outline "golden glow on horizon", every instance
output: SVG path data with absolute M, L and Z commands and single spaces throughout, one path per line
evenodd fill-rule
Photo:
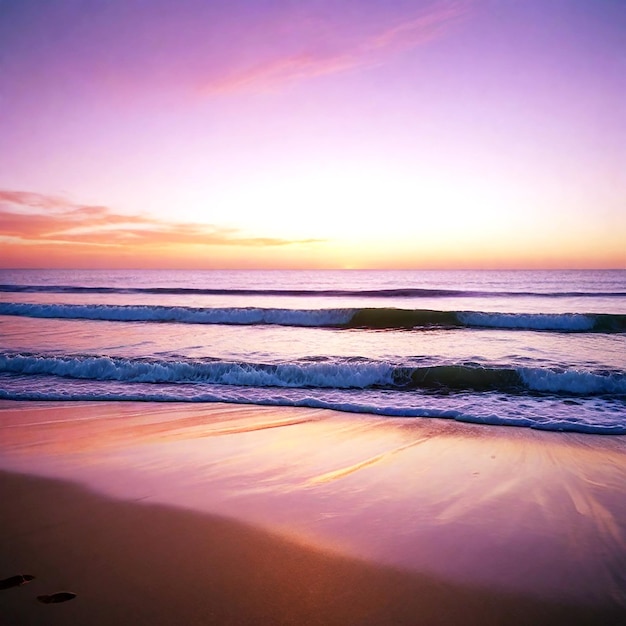
M 186 244 L 177 246 L 117 246 L 113 249 L 82 245 L 3 245 L 2 268 L 75 268 L 202 269 L 571 269 L 616 269 L 625 268 L 622 240 L 616 237 L 600 250 L 591 248 L 578 248 L 574 254 L 553 242 L 538 246 L 532 241 L 521 241 L 514 248 L 505 242 L 483 246 L 478 243 L 445 247 L 432 243 L 398 242 L 392 250 L 374 241 L 333 242 L 289 245 L 280 247 L 260 247 L 222 246 L 216 247 Z
M 202 211 L 194 215 L 196 222 L 174 222 L 147 216 L 122 214 L 104 206 L 81 205 L 47 195 L 0 190 L 0 239 L 3 249 L 0 267 L 169 268 L 279 269 L 336 268 L 440 269 L 473 268 L 622 268 L 626 263 L 621 228 L 599 220 L 594 231 L 571 220 L 565 229 L 558 219 L 544 219 L 540 230 L 541 216 L 510 207 L 514 200 L 503 187 L 490 189 L 473 184 L 448 186 L 438 179 L 400 177 L 397 173 L 371 172 L 370 177 L 342 176 L 329 171 L 312 179 L 295 177 L 264 188 L 254 187 L 236 197 L 228 212 L 239 219 L 228 227 L 202 222 Z M 256 213 L 246 211 L 255 198 Z M 247 229 L 236 227 L 239 220 Z

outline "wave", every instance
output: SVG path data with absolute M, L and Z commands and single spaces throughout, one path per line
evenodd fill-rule
M 441 311 L 421 309 L 412 310 L 391 308 L 333 309 L 227 308 L 206 308 L 179 306 L 139 305 L 107 305 L 0 303 L 0 315 L 7 315 L 43 318 L 82 319 L 107 321 L 247 325 L 268 324 L 290 326 L 377 329 L 405 329 L 438 327 L 447 328 L 494 328 L 514 330 L 541 330 L 557 332 L 584 332 L 617 333 L 626 332 L 626 314 L 575 313 L 505 313 L 470 311 Z
M 614 291 L 604 292 L 582 291 L 546 292 L 536 291 L 497 291 L 417 288 L 369 289 L 270 289 L 242 288 L 193 288 L 171 287 L 115 287 L 95 286 L 49 285 L 0 284 L 0 292 L 11 293 L 78 293 L 111 294 L 200 295 L 245 296 L 333 297 L 400 298 L 441 297 L 486 297 L 493 298 L 500 297 L 583 298 L 587 297 L 596 298 L 626 297 L 626 291 Z
M 442 418 L 477 424 L 524 427 L 559 432 L 566 431 L 610 435 L 625 435 L 624 402 L 619 400 L 576 399 L 540 396 L 524 397 L 522 410 L 510 401 L 510 396 L 495 393 L 478 396 L 469 392 L 461 394 L 432 395 L 427 392 L 407 394 L 387 392 L 340 392 L 336 390 L 278 389 L 250 389 L 220 385 L 194 385 L 105 382 L 95 383 L 85 380 L 75 380 L 59 384 L 59 379 L 53 376 L 28 377 L 28 385 L 24 385 L 24 377 L 0 374 L 0 398 L 15 401 L 87 401 L 194 402 L 303 407 L 400 418 Z
M 410 392 L 416 390 L 447 393 L 462 391 L 495 391 L 512 394 L 529 393 L 545 393 L 575 396 L 626 396 L 626 373 L 614 370 L 592 371 L 569 369 L 486 367 L 470 363 L 424 367 L 403 366 L 360 358 L 303 360 L 274 364 L 208 359 L 184 359 L 128 358 L 94 355 L 57 355 L 30 353 L 1 353 L 0 358 L 0 373 L 23 375 L 49 375 L 67 378 L 100 381 L 117 381 L 135 383 L 224 385 L 263 388 L 296 388 L 354 390 L 372 389 Z
M 345 325 L 350 321 L 353 311 L 348 309 L 330 309 L 310 310 L 247 308 L 209 308 L 178 306 L 140 305 L 104 305 L 38 304 L 14 303 L 0 303 L 0 315 L 8 315 L 41 318 L 83 319 L 109 321 L 143 322 L 168 322 L 201 324 L 256 325 L 268 324 L 290 326 L 328 326 L 335 327 Z
M 357 309 L 347 325 L 353 327 L 390 329 L 395 328 L 443 327 L 450 328 L 458 327 L 475 328 L 497 328 L 513 330 L 541 330 L 563 332 L 626 332 L 626 315 L 590 313 L 586 314 L 575 313 L 508 313 L 496 312 L 413 310 L 386 308 Z

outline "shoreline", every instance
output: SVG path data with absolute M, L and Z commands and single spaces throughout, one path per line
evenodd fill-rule
M 474 425 L 439 419 L 402 420 L 316 410 L 217 404 L 211 405 L 99 402 L 59 403 L 0 401 L 0 495 L 8 510 L 3 516 L 2 579 L 22 572 L 38 578 L 22 588 L 0 591 L 0 602 L 12 605 L 18 624 L 47 623 L 51 611 L 75 611 L 73 601 L 58 607 L 23 607 L 18 598 L 38 587 L 42 571 L 56 572 L 58 583 L 67 588 L 84 583 L 96 606 L 123 603 L 146 623 L 169 623 L 154 606 L 180 613 L 190 623 L 254 623 L 255 611 L 273 623 L 412 624 L 420 610 L 430 617 L 421 624 L 489 623 L 618 624 L 626 620 L 626 437 L 551 433 L 521 428 Z M 214 619 L 201 597 L 204 579 L 210 581 L 213 601 L 230 598 Z M 220 567 L 207 573 L 198 557 L 204 549 Z M 89 558 L 103 571 L 99 584 L 90 583 Z M 235 610 L 234 597 L 241 593 L 258 603 Z M 64 578 L 63 566 L 71 561 L 78 576 Z M 114 619 L 98 622 L 85 615 L 73 623 L 111 623 Z M 195 608 L 181 606 L 193 588 Z M 203 538 L 216 535 L 223 538 L 207 547 Z M 126 587 L 143 590 L 136 597 Z M 250 540 L 245 558 L 241 546 Z

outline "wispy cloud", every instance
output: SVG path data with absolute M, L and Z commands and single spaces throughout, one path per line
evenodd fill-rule
M 455 22 L 467 14 L 470 4 L 468 0 L 457 0 L 446 2 L 437 2 L 421 13 L 408 18 L 357 39 L 344 46 L 334 47 L 332 51 L 302 50 L 284 55 L 220 77 L 203 86 L 203 92 L 207 94 L 224 94 L 251 91 L 273 91 L 283 85 L 297 81 L 381 64 L 391 55 L 414 48 L 443 35 Z
M 299 243 L 313 243 L 318 240 L 295 240 L 267 237 L 249 237 L 238 230 L 215 225 L 164 221 L 145 216 L 118 213 L 105 206 L 76 204 L 55 196 L 22 191 L 0 190 L 0 237 L 25 244 L 81 244 L 112 247 L 152 247 L 193 244 L 211 246 L 244 246 L 248 247 L 281 246 Z

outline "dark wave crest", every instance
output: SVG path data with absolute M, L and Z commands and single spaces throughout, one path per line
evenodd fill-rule
M 406 329 L 430 327 L 456 328 L 495 328 L 511 330 L 531 330 L 561 332 L 584 332 L 617 333 L 626 332 L 626 315 L 621 314 L 539 313 L 504 313 L 500 312 L 415 310 L 388 308 L 366 308 L 356 310 L 346 326 L 355 328 L 392 329 Z

